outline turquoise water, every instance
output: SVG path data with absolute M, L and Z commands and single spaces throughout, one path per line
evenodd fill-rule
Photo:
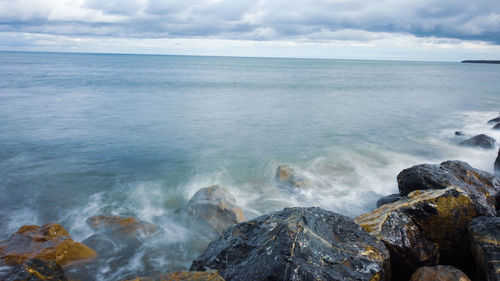
M 209 237 L 176 218 L 175 214 L 199 188 L 215 184 L 223 185 L 234 195 L 248 218 L 290 206 L 318 206 L 352 216 L 371 210 L 379 197 L 397 191 L 396 175 L 401 170 L 415 164 L 453 159 L 468 161 L 474 166 L 491 172 L 496 151 L 457 147 L 460 138 L 453 135 L 454 130 L 462 130 L 467 134 L 486 133 L 500 140 L 500 135 L 492 131 L 486 121 L 497 116 L 500 109 L 500 66 L 452 63 L 207 57 L 0 52 L 0 207 L 0 239 L 6 238 L 24 224 L 61 223 L 77 241 L 86 241 L 96 234 L 85 222 L 86 218 L 100 214 L 133 216 L 158 225 L 161 231 L 154 236 L 142 237 L 138 246 L 116 243 L 94 263 L 68 273 L 83 279 L 111 280 L 187 268 L 209 241 Z M 279 164 L 289 164 L 312 183 L 312 188 L 295 192 L 279 188 L 274 181 L 274 173 Z

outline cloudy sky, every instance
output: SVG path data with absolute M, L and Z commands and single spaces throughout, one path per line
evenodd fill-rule
M 500 0 L 0 0 L 0 50 L 23 50 L 46 51 L 214 55 L 327 58 L 428 60 L 449 61 L 467 59 L 500 59 Z

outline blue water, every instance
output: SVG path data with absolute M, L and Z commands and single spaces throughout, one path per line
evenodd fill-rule
M 418 62 L 287 59 L 42 53 L 0 52 L 0 214 L 0 239 L 6 238 L 24 224 L 61 223 L 77 241 L 85 241 L 96 234 L 85 222 L 86 218 L 100 214 L 127 215 L 158 225 L 161 233 L 151 237 L 141 237 L 141 245 L 117 253 L 101 253 L 98 262 L 67 272 L 81 279 L 112 280 L 188 268 L 191 262 L 210 240 L 177 219 L 174 212 L 185 204 L 197 189 L 214 184 L 224 185 L 234 196 L 249 218 L 290 206 L 318 206 L 352 216 L 371 210 L 379 197 L 397 191 L 396 175 L 401 169 L 424 162 L 434 163 L 449 159 L 461 159 L 490 172 L 497 152 L 456 146 L 462 138 L 453 136 L 456 129 L 471 135 L 484 132 L 500 140 L 500 134 L 492 131 L 486 121 L 497 116 L 500 109 L 500 65 Z M 289 164 L 312 183 L 311 189 L 293 192 L 281 188 L 274 183 L 275 169 L 281 164 Z

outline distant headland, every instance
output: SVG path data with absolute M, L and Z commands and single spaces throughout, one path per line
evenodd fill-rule
M 500 64 L 500 60 L 464 60 L 460 62 L 463 63 L 477 63 L 494 64 Z

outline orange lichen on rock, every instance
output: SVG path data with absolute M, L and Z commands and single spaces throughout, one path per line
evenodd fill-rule
M 104 228 L 108 230 L 115 230 L 123 234 L 136 234 L 141 233 L 150 234 L 156 231 L 158 229 L 155 225 L 145 222 L 141 222 L 132 217 L 125 217 L 105 215 L 98 215 L 100 216 L 95 216 L 88 219 L 88 223 L 90 224 L 92 228 L 96 229 L 100 228 Z
M 180 271 L 178 272 L 173 272 L 164 274 L 160 274 L 154 277 L 139 277 L 131 281 L 224 281 L 217 271 Z
M 73 241 L 66 230 L 60 225 L 56 223 L 52 223 L 41 226 L 31 225 L 23 226 L 13 235 L 9 239 L 0 242 L 0 258 L 9 264 L 20 264 L 34 258 L 47 260 L 56 262 L 60 265 L 65 265 L 70 263 L 94 258 L 96 254 L 92 249 L 80 243 Z

